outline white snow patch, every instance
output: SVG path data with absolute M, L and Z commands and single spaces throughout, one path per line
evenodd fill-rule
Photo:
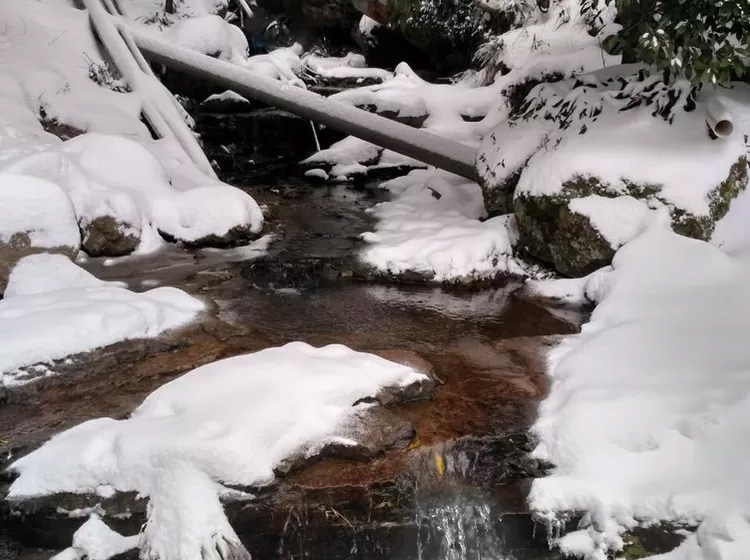
M 71 547 L 54 556 L 51 560 L 81 560 L 85 558 L 92 560 L 107 560 L 112 557 L 138 547 L 139 535 L 125 537 L 115 532 L 104 523 L 98 515 L 91 515 L 89 519 L 76 531 L 73 537 L 73 543 Z
M 371 212 L 379 219 L 376 231 L 363 234 L 362 238 L 371 245 L 361 255 L 362 260 L 384 272 L 396 274 L 412 271 L 433 275 L 435 281 L 451 281 L 488 278 L 503 273 L 523 275 L 523 267 L 514 259 L 512 246 L 518 236 L 513 215 L 498 217 L 482 222 L 485 213 L 481 190 L 475 183 L 444 172 L 416 170 L 405 177 L 383 184 L 394 194 L 394 200 L 377 205 Z
M 45 248 L 68 247 L 74 250 L 80 245 L 80 234 L 73 207 L 66 193 L 56 185 L 46 180 L 21 175 L 0 172 L 0 211 L 2 215 L 0 222 L 0 243 L 7 242 L 17 233 L 26 233 L 32 246 Z
M 23 258 L 11 272 L 4 299 L 0 300 L 0 338 L 2 345 L 0 356 L 0 385 L 11 384 L 23 375 L 16 370 L 22 367 L 63 358 L 72 354 L 88 351 L 123 340 L 153 337 L 167 330 L 181 326 L 193 320 L 204 307 L 201 302 L 175 288 L 159 288 L 143 293 L 134 293 L 116 284 L 100 281 L 61 255 L 38 254 Z
M 593 226 L 610 245 L 613 249 L 617 249 L 639 235 L 653 219 L 654 211 L 644 202 L 629 196 L 623 196 L 612 198 L 603 197 L 598 195 L 593 195 L 571 200 L 568 206 L 570 210 L 588 218 Z
M 316 348 L 297 341 L 288 345 L 215 362 L 197 369 L 153 392 L 127 420 L 99 419 L 89 421 L 56 436 L 39 449 L 15 462 L 11 468 L 20 474 L 10 489 L 11 498 L 23 498 L 64 492 L 91 493 L 101 484 L 110 484 L 119 491 L 136 491 L 149 498 L 148 521 L 141 537 L 141 556 L 166 560 L 196 560 L 227 543 L 239 543 L 224 514 L 218 497 L 224 490 L 219 482 L 249 486 L 269 483 L 274 479 L 273 468 L 282 460 L 332 437 L 347 437 L 346 422 L 370 404 L 352 405 L 359 400 L 376 394 L 385 386 L 406 386 L 426 378 L 409 367 L 338 345 Z
M 569 511 L 588 512 L 592 525 L 560 542 L 568 550 L 598 560 L 622 546 L 621 533 L 640 522 L 670 521 L 700 524 L 699 531 L 676 552 L 659 557 L 671 560 L 705 559 L 730 560 L 745 558 L 750 547 L 750 481 L 745 474 L 750 466 L 750 360 L 746 342 L 750 334 L 747 317 L 750 312 L 750 264 L 728 256 L 707 243 L 681 237 L 667 230 L 668 219 L 662 215 L 660 226 L 654 226 L 619 251 L 599 293 L 601 302 L 580 334 L 569 339 L 549 355 L 549 371 L 553 384 L 534 429 L 541 441 L 534 455 L 557 465 L 552 475 L 534 482 L 530 496 L 531 507 L 544 514 Z

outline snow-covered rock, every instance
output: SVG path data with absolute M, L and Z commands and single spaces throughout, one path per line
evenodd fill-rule
M 25 257 L 16 264 L 10 275 L 4 297 L 0 302 L 0 340 L 2 344 L 0 355 L 0 385 L 22 382 L 24 373 L 17 370 L 22 367 L 63 358 L 73 354 L 88 351 L 123 340 L 152 337 L 192 321 L 204 307 L 202 302 L 175 288 L 161 287 L 142 293 L 134 293 L 117 284 L 100 281 L 61 255 L 39 254 Z
M 119 256 L 136 250 L 147 251 L 160 244 L 160 234 L 171 241 L 177 241 L 194 246 L 227 246 L 249 241 L 261 230 L 263 222 L 262 213 L 253 199 L 243 191 L 198 174 L 182 177 L 179 170 L 168 172 L 167 166 L 171 166 L 170 154 L 157 152 L 159 158 L 142 144 L 121 136 L 87 133 L 44 150 L 17 159 L 4 167 L 8 171 L 33 175 L 54 181 L 65 189 L 73 203 L 80 228 L 84 235 L 83 248 L 94 256 Z
M 591 560 L 623 556 L 613 553 L 623 548 L 622 534 L 636 526 L 670 522 L 699 527 L 677 550 L 657 557 L 664 560 L 725 560 L 746 558 L 750 545 L 750 480 L 746 475 L 750 462 L 750 353 L 747 349 L 750 302 L 750 270 L 746 258 L 731 257 L 710 244 L 671 233 L 668 213 L 661 209 L 660 221 L 617 252 L 612 270 L 578 282 L 598 304 L 588 324 L 552 352 L 548 358 L 551 389 L 533 428 L 540 442 L 533 455 L 556 465 L 550 476 L 534 481 L 529 499 L 531 507 L 546 518 L 573 512 L 583 515 L 578 530 L 557 542 L 564 552 Z M 563 293 L 563 286 L 558 283 L 553 291 Z
M 199 560 L 207 558 L 246 558 L 246 552 L 224 514 L 220 497 L 231 492 L 225 485 L 248 487 L 271 483 L 275 467 L 284 460 L 300 453 L 311 456 L 328 444 L 346 445 L 351 442 L 351 424 L 356 416 L 373 407 L 372 401 L 392 391 L 406 391 L 433 381 L 411 367 L 336 345 L 318 348 L 299 342 L 223 360 L 199 368 L 153 391 L 127 420 L 93 419 L 56 436 L 39 449 L 15 462 L 10 468 L 19 474 L 9 492 L 10 501 L 67 492 L 92 493 L 104 486 L 120 491 L 135 491 L 149 498 L 148 520 L 140 536 L 140 557 L 164 560 Z
M 10 273 L 15 264 L 24 257 L 35 253 L 46 252 L 60 253 L 72 258 L 76 255 L 81 241 L 73 205 L 65 192 L 57 185 L 48 181 L 34 177 L 0 172 L 0 295 L 4 290 Z
M 672 216 L 672 227 L 677 233 L 704 240 L 710 239 L 716 222 L 726 214 L 732 201 L 746 186 L 748 177 L 744 142 L 739 134 L 727 139 L 711 139 L 705 124 L 706 95 L 695 96 L 688 84 L 667 85 L 644 71 L 623 78 L 608 71 L 561 83 L 540 85 L 531 92 L 519 114 L 500 125 L 482 143 L 477 164 L 489 213 L 506 213 L 511 205 L 518 222 L 521 246 L 533 256 L 554 266 L 561 273 L 572 276 L 585 275 L 609 263 L 617 248 L 637 235 L 649 209 L 667 208 Z
M 449 283 L 469 283 L 485 281 L 508 275 L 525 276 L 524 266 L 514 258 L 513 245 L 517 236 L 514 218 L 509 215 L 481 221 L 485 214 L 478 184 L 441 171 L 418 170 L 383 185 L 393 193 L 393 200 L 378 205 L 371 210 L 378 219 L 376 230 L 361 236 L 370 245 L 361 253 L 361 259 L 382 275 Z

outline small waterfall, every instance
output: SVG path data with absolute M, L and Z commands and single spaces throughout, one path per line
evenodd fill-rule
M 417 513 L 417 521 L 420 527 L 418 545 L 418 560 L 507 560 L 502 551 L 503 546 L 493 523 L 491 507 L 486 504 L 456 502 L 435 505 L 425 508 L 420 507 Z

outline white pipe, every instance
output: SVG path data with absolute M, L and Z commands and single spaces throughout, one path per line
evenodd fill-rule
M 471 147 L 385 118 L 289 85 L 258 75 L 245 68 L 170 44 L 138 29 L 131 29 L 133 40 L 147 58 L 152 61 L 199 78 L 213 82 L 245 96 L 291 112 L 425 163 L 473 180 L 477 177 L 474 166 L 476 153 Z
M 728 109 L 717 96 L 713 96 L 708 102 L 706 110 L 706 122 L 713 135 L 718 138 L 728 138 L 734 133 L 734 127 L 732 115 Z

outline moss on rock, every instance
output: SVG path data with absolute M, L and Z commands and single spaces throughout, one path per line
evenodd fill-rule
M 521 194 L 515 197 L 513 204 L 520 235 L 519 248 L 529 255 L 554 266 L 557 271 L 568 276 L 582 276 L 610 263 L 617 248 L 610 245 L 593 226 L 588 218 L 569 210 L 570 200 L 593 195 L 613 198 L 628 195 L 641 200 L 654 202 L 668 208 L 672 219 L 672 227 L 675 232 L 688 237 L 709 241 L 713 233 L 716 222 L 726 215 L 733 200 L 745 189 L 748 181 L 747 161 L 743 156 L 731 167 L 728 178 L 708 194 L 710 215 L 696 215 L 670 204 L 659 196 L 661 185 L 641 185 L 625 181 L 625 189 L 616 190 L 595 178 L 578 176 L 565 183 L 560 194 L 536 196 Z

